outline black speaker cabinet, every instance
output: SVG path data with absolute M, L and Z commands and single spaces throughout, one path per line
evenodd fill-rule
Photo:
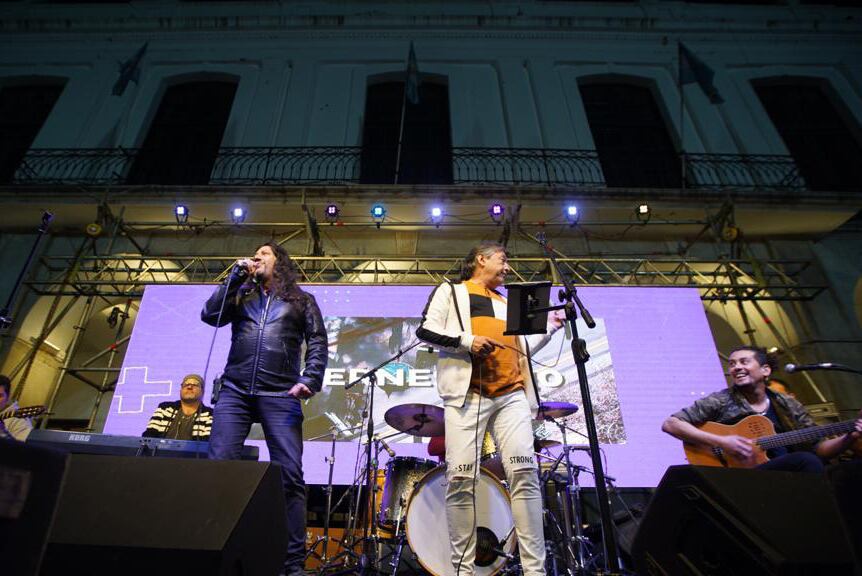
M 279 467 L 270 463 L 78 455 L 71 456 L 42 568 L 43 575 L 137 575 L 142 574 L 277 575 L 282 566 L 286 544 L 286 526 L 284 498 Z
M 633 545 L 633 552 L 638 575 L 704 575 L 727 576 L 756 574 L 765 575 L 817 575 L 854 574 L 854 561 L 847 531 L 841 520 L 830 487 L 822 475 L 813 474 L 684 466 L 674 466 L 667 470 L 643 518 Z
M 47 538 L 54 516 L 69 456 L 65 453 L 9 440 L 0 440 L 0 573 L 21 576 L 35 576 L 38 572 L 47 542 Z

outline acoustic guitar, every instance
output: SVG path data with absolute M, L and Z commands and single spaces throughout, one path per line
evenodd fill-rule
M 38 416 L 42 414 L 47 410 L 46 406 L 40 405 L 30 406 L 14 410 L 10 407 L 0 412 L 0 419 L 15 418 L 30 418 Z
M 765 416 L 751 415 L 732 425 L 726 425 L 713 422 L 707 422 L 698 427 L 701 431 L 723 436 L 735 435 L 754 440 L 754 449 L 751 457 L 747 459 L 738 459 L 732 455 L 724 452 L 721 448 L 684 443 L 683 447 L 688 461 L 691 465 L 708 466 L 719 466 L 731 468 L 751 468 L 769 461 L 765 451 L 775 448 L 813 442 L 821 438 L 840 435 L 854 430 L 856 419 L 852 420 L 800 429 L 776 434 L 772 421 Z

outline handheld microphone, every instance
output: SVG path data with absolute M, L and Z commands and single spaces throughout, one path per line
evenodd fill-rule
M 799 365 L 791 363 L 786 364 L 784 368 L 787 373 L 792 373 L 804 371 L 823 370 L 845 370 L 848 368 L 840 364 L 825 362 L 826 363 L 804 364 L 799 364 Z
M 233 270 L 233 274 L 237 275 L 246 276 L 249 274 L 249 269 L 252 263 L 247 259 L 243 259 L 237 261 L 234 265 Z

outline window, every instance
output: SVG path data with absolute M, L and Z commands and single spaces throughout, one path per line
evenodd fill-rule
M 859 127 L 827 82 L 811 78 L 784 77 L 754 81 L 754 89 L 798 167 L 810 190 L 862 190 L 862 148 Z
M 236 81 L 193 81 L 171 86 L 166 90 L 145 140 L 132 167 L 128 180 L 129 184 L 207 184 L 219 150 L 236 91 Z
M 48 82 L 25 85 L 10 85 L 0 89 L 0 182 L 6 183 L 11 182 L 17 169 L 42 127 L 63 90 L 64 83 Z
M 389 81 L 370 84 L 367 90 L 362 143 L 360 182 L 365 183 L 394 183 L 396 179 L 396 161 L 400 160 L 397 182 L 405 184 L 451 184 L 453 179 L 450 118 L 449 112 L 448 85 L 423 74 L 417 105 L 404 99 L 404 81 Z M 402 108 L 404 112 L 402 130 Z M 399 134 L 401 141 L 399 156 Z
M 678 188 L 681 182 L 679 157 L 674 147 L 658 105 L 651 89 L 636 79 L 628 81 L 582 81 L 579 86 L 591 131 L 607 185 L 611 187 Z

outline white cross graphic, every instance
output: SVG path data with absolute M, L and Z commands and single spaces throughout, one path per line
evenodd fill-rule
M 115 393 L 114 397 L 118 399 L 118 413 L 125 414 L 142 413 L 146 397 L 172 397 L 172 380 L 154 381 L 147 380 L 148 370 L 148 366 L 138 366 L 136 367 L 124 367 L 122 371 L 121 377 L 117 384 L 116 390 L 119 391 L 125 387 L 127 376 L 131 371 L 143 371 L 142 381 L 132 377 L 133 382 L 141 383 L 149 389 L 152 385 L 159 384 L 167 384 L 167 392 L 163 393 L 153 393 L 141 394 L 139 400 L 139 405 L 137 409 L 127 410 L 123 408 L 124 395 Z

